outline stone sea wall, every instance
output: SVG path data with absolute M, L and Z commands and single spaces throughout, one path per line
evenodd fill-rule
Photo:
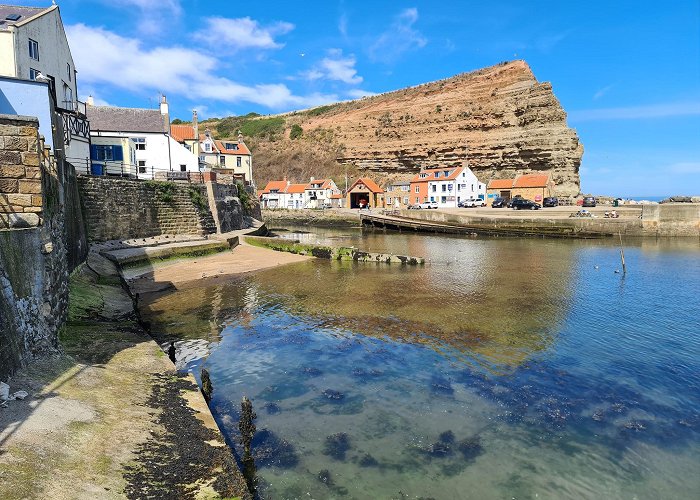
M 209 208 L 208 197 L 205 186 L 199 184 L 181 185 L 171 182 L 149 182 L 101 177 L 79 176 L 77 180 L 84 209 L 89 240 L 95 242 L 122 239 L 143 238 L 167 234 L 182 234 L 203 235 L 216 233 L 216 225 Z
M 0 115 L 0 265 L 0 381 L 7 377 L 34 357 L 56 351 L 58 347 L 58 331 L 66 320 L 68 303 L 68 275 L 74 262 L 81 260 L 87 250 L 81 228 L 80 217 L 65 181 L 74 175 L 70 166 L 56 159 L 43 149 L 36 118 Z M 68 241 L 65 221 L 67 216 L 75 219 Z

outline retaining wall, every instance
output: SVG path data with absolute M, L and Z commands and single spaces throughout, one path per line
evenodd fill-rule
M 89 240 L 93 242 L 150 237 L 166 234 L 182 234 L 203 235 L 216 233 L 216 225 L 209 208 L 208 195 L 205 186 L 200 184 L 182 185 L 171 182 L 161 182 L 130 180 L 104 177 L 78 176 L 78 186 L 83 204 Z
M 68 272 L 83 259 L 87 251 L 79 208 L 76 208 L 75 186 L 70 184 L 74 174 L 70 165 L 50 155 L 38 134 L 37 118 L 0 115 L 0 380 L 4 379 L 36 356 L 56 351 L 58 347 L 58 331 L 66 320 L 68 304 Z M 72 219 L 70 232 L 66 230 L 66 216 Z

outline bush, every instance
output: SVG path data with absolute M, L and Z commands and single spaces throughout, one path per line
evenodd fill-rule
M 173 182 L 161 181 L 146 181 L 145 185 L 155 191 L 155 196 L 159 201 L 167 203 L 172 202 L 174 199 L 175 184 Z
M 290 139 L 294 140 L 302 136 L 303 132 L 303 130 L 301 126 L 297 124 L 293 124 L 291 128 L 290 135 Z

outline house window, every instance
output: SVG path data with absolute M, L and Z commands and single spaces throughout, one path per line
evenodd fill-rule
M 451 185 L 450 183 L 448 186 L 448 191 L 452 191 L 453 187 L 452 183 Z
M 181 164 L 180 167 L 180 171 L 182 172 L 186 172 L 187 170 L 187 166 L 185 164 Z
M 442 192 L 446 192 L 447 190 L 447 185 L 442 184 L 444 185 L 440 186 L 442 187 Z
M 137 151 L 141 151 L 146 150 L 146 139 L 144 138 L 132 138 L 132 139 L 135 144 L 135 148 Z
M 418 176 L 421 178 L 426 178 L 427 176 L 427 174 L 426 173 L 422 173 Z
M 462 186 L 463 185 L 459 184 L 457 186 L 457 190 L 460 191 Z
M 39 71 L 33 68 L 30 68 L 29 73 L 29 79 L 32 80 L 36 80 L 36 78 L 39 73 Z
M 219 163 L 220 165 L 224 165 L 226 164 L 225 157 L 224 155 L 220 155 L 219 158 Z
M 419 186 L 416 186 L 415 189 L 415 193 L 419 193 L 420 191 Z
M 474 184 L 471 185 L 471 190 L 474 191 Z
M 241 167 L 242 165 L 242 159 L 239 155 L 239 157 L 237 157 L 237 167 Z
M 409 197 L 404 197 L 403 200 L 403 204 L 407 205 L 409 202 Z
M 29 46 L 29 57 L 34 60 L 39 61 L 39 46 L 37 41 L 31 39 L 30 38 L 28 42 Z
M 440 172 L 435 172 L 434 176 L 436 177 L 434 178 L 439 178 L 440 176 Z
M 444 174 L 446 177 L 449 176 L 449 171 L 444 171 Z
M 435 192 L 437 191 L 437 186 L 433 184 L 431 187 L 432 187 L 432 191 Z
M 205 143 L 204 146 L 204 151 L 207 152 L 211 152 L 211 144 L 209 143 Z
M 417 195 L 415 198 L 415 203 L 419 203 L 420 201 L 419 202 L 419 198 Z
M 392 197 L 388 197 L 387 199 L 387 203 L 390 204 L 392 203 Z
M 95 159 L 101 161 L 110 161 L 114 160 L 113 150 L 114 152 L 114 146 L 110 145 L 94 145 L 95 151 Z
M 73 80 L 72 79 L 71 67 L 69 63 L 67 63 L 67 74 L 69 82 Z

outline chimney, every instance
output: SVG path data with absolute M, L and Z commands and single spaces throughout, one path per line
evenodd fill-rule
M 239 129 L 238 134 L 238 144 L 244 143 L 243 142 L 243 136 L 241 131 Z
M 163 118 L 164 132 L 169 133 L 170 131 L 169 107 L 165 95 L 161 95 L 160 112 Z
M 211 137 L 211 133 L 209 128 L 205 129 L 205 135 L 208 139 L 209 138 Z
M 89 95 L 87 99 L 86 104 L 89 106 L 94 106 L 94 99 L 92 95 Z
M 315 179 L 316 178 L 312 176 L 311 178 L 310 176 L 310 182 L 313 182 Z

